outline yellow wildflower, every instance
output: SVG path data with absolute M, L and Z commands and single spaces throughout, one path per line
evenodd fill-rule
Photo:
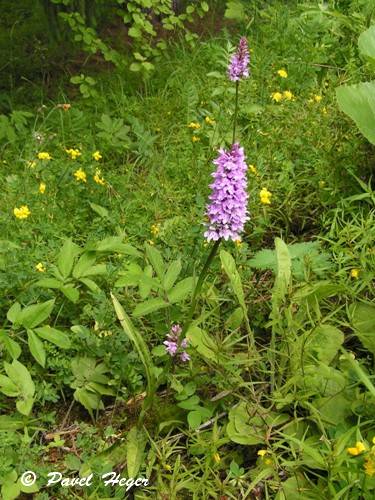
M 283 98 L 287 100 L 293 100 L 295 99 L 293 93 L 290 91 L 288 90 L 283 92 Z
M 92 155 L 92 156 L 95 161 L 100 161 L 98 160 L 102 159 L 102 156 L 100 152 L 99 151 L 95 151 Z
M 353 278 L 357 279 L 359 276 L 359 269 L 357 268 L 353 268 L 350 273 L 350 276 Z
M 278 70 L 277 73 L 281 78 L 287 78 L 288 76 L 288 74 L 286 70 L 282 68 L 283 69 Z
M 72 149 L 67 149 L 65 150 L 67 154 L 71 157 L 72 160 L 74 160 L 78 157 L 81 156 L 81 152 L 77 149 L 74 149 L 70 148 Z
M 263 458 L 268 452 L 269 454 L 268 450 L 262 449 L 260 450 L 258 450 L 257 455 Z
M 272 100 L 276 102 L 280 102 L 283 98 L 283 95 L 279 92 L 273 92 L 271 95 Z
M 52 159 L 51 155 L 47 152 L 39 152 L 37 156 L 39 160 L 44 160 L 48 161 Z
M 194 142 L 198 142 L 200 141 L 200 137 L 199 137 L 195 135 L 192 136 L 192 141 Z
M 27 166 L 30 168 L 35 168 L 36 164 L 36 162 L 32 160 L 28 161 L 27 162 Z
M 353 447 L 347 448 L 347 452 L 351 455 L 354 456 L 356 456 L 360 454 L 366 450 L 366 448 L 364 444 L 362 442 L 358 441 L 357 443 L 356 441 L 355 447 Z
M 325 185 L 326 184 L 325 181 L 321 180 L 319 182 L 319 188 L 323 188 Z
M 160 224 L 153 224 L 151 227 L 151 232 L 154 237 L 155 237 L 159 234 L 160 230 Z
M 196 129 L 200 129 L 201 127 L 201 125 L 199 123 L 195 122 L 190 122 L 188 125 L 189 128 Z
M 325 106 L 321 109 L 321 113 L 325 115 L 329 114 L 328 113 L 327 109 Z
M 322 99 L 322 96 L 320 95 L 314 94 L 313 98 L 315 102 L 319 103 Z
M 241 247 L 242 245 L 242 240 L 240 239 L 236 239 L 234 242 L 237 247 Z
M 14 208 L 13 212 L 16 218 L 20 219 L 24 219 L 28 218 L 31 214 L 31 212 L 29 209 L 27 205 L 24 205 L 19 208 Z
M 155 244 L 153 240 L 148 240 L 148 244 L 152 246 L 154 246 L 154 244 Z
M 367 458 L 364 465 L 365 474 L 371 476 L 375 475 L 375 463 L 374 459 L 370 458 Z
M 214 461 L 218 464 L 219 462 L 220 464 L 221 459 L 219 453 L 216 452 L 213 456 Z
M 101 177 L 101 171 L 100 169 L 96 169 L 95 174 L 93 177 L 94 180 L 97 184 L 102 185 L 104 186 L 106 183 L 103 177 Z
M 254 175 L 258 175 L 258 173 L 257 168 L 253 165 L 249 165 L 249 169 Z
M 87 182 L 87 177 L 85 172 L 80 168 L 74 172 L 74 176 L 75 176 L 77 181 Z
M 40 262 L 35 266 L 35 269 L 39 272 L 45 272 L 46 270 L 45 266 Z
M 46 189 L 46 184 L 43 182 L 41 182 L 39 186 L 39 192 L 42 194 L 44 194 Z
M 267 190 L 267 188 L 263 187 L 260 192 L 259 194 L 261 203 L 264 204 L 271 204 L 271 201 L 272 193 Z
M 205 117 L 205 122 L 210 125 L 214 125 L 215 124 L 215 120 L 214 120 L 208 116 Z
M 166 463 L 165 468 L 168 472 L 171 472 L 172 471 L 172 467 L 168 464 L 167 465 Z

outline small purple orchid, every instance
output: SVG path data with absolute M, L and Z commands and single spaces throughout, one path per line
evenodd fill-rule
M 209 198 L 211 202 L 207 207 L 206 215 L 209 219 L 206 232 L 203 234 L 208 241 L 212 240 L 216 241 L 222 238 L 226 240 L 230 239 L 235 241 L 240 239 L 240 233 L 243 231 L 245 222 L 248 218 L 247 203 L 248 198 L 246 173 L 247 169 L 243 148 L 237 143 L 232 145 L 231 150 L 227 151 L 222 148 L 219 152 L 219 157 L 212 162 L 218 167 L 212 175 L 215 179 L 211 186 L 212 192 Z
M 250 58 L 247 39 L 245 37 L 241 37 L 236 53 L 232 55 L 228 69 L 228 76 L 231 81 L 238 81 L 242 78 L 247 78 L 249 75 L 249 66 Z
M 163 342 L 163 343 L 168 354 L 172 357 L 178 356 L 182 362 L 186 362 L 190 360 L 190 356 L 185 350 L 188 346 L 188 341 L 186 337 L 180 342 L 180 336 L 182 332 L 182 329 L 179 324 L 176 324 L 172 326 L 170 331 L 167 335 L 167 340 Z

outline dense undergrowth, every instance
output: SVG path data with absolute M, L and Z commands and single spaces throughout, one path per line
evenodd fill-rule
M 36 499 L 55 498 L 168 498 L 372 499 L 375 491 L 374 360 L 374 236 L 373 148 L 337 106 L 335 91 L 339 85 L 371 77 L 371 68 L 358 57 L 357 36 L 371 24 L 371 11 L 357 1 L 320 9 L 313 1 L 305 3 L 269 2 L 250 13 L 246 23 L 219 22 L 221 29 L 191 45 L 177 38 L 145 80 L 89 61 L 80 94 L 63 72 L 45 88 L 36 75 L 33 84 L 4 83 L 1 98 L 4 114 L 0 116 L 1 202 L 0 276 L 2 328 L 0 332 L 0 481 L 4 499 L 33 491 Z M 224 242 L 203 285 L 194 321 L 187 334 L 190 361 L 182 364 L 169 356 L 163 344 L 172 324 L 185 324 L 193 288 L 210 246 L 203 237 L 205 209 L 216 150 L 232 142 L 234 88 L 225 70 L 240 35 L 247 35 L 251 51 L 251 77 L 240 83 L 237 137 L 247 154 L 250 219 L 239 242 Z M 149 486 L 130 490 L 97 480 L 87 488 L 47 486 L 47 473 L 60 470 L 64 477 L 99 476 L 113 470 L 127 477 L 148 477 Z M 20 488 L 20 476 L 30 469 L 39 478 L 33 488 Z

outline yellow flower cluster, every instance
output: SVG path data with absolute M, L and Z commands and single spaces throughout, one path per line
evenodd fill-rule
M 283 100 L 287 100 L 292 101 L 290 100 L 295 100 L 295 96 L 294 95 L 291 91 L 287 90 L 282 93 L 278 91 L 271 94 L 271 99 L 276 102 L 280 102 Z
M 356 456 L 366 451 L 366 448 L 363 442 L 357 441 L 354 447 L 351 447 L 347 448 L 347 451 L 350 455 L 355 456 Z
M 259 194 L 261 203 L 265 205 L 267 205 L 271 204 L 271 200 L 272 194 L 267 188 L 263 187 L 260 192 Z
M 44 194 L 46 189 L 46 184 L 43 182 L 41 182 L 39 186 L 39 193 Z
M 359 272 L 361 271 L 357 268 L 353 268 L 350 273 L 350 276 L 355 279 L 357 279 L 359 276 Z
M 270 453 L 269 451 L 265 449 L 260 449 L 262 450 L 258 450 L 257 455 L 261 457 L 262 461 L 266 464 L 264 465 L 271 465 L 272 463 L 272 459 L 270 458 L 265 458 L 266 455 Z
M 192 138 L 192 142 L 198 142 L 200 141 L 200 137 L 199 137 L 195 135 L 193 135 Z
M 188 124 L 188 128 L 189 128 L 197 130 L 201 128 L 201 125 L 199 123 L 195 122 L 191 122 Z
M 100 161 L 102 158 L 102 156 L 100 152 L 99 151 L 95 151 L 92 155 L 93 159 L 96 161 Z
M 35 269 L 39 272 L 45 272 L 46 270 L 45 266 L 40 262 L 37 265 L 36 263 Z
M 353 456 L 357 456 L 367 451 L 365 458 L 363 467 L 365 474 L 371 477 L 375 475 L 375 437 L 373 437 L 372 442 L 374 446 L 369 450 L 367 446 L 361 441 L 356 442 L 355 446 L 347 448 L 348 453 Z
M 74 175 L 77 181 L 87 182 L 87 176 L 85 172 L 80 168 L 79 169 L 75 171 L 73 175 Z
M 47 152 L 39 152 L 37 156 L 39 160 L 41 160 L 48 161 L 52 159 L 51 155 Z
M 214 125 L 216 123 L 215 120 L 214 120 L 208 116 L 205 117 L 205 122 L 209 125 Z
M 160 225 L 158 222 L 157 224 L 153 224 L 151 227 L 151 232 L 154 237 L 157 237 L 160 232 Z
M 257 168 L 253 165 L 251 165 L 253 164 L 249 165 L 249 169 L 251 173 L 252 173 L 256 176 L 260 176 L 259 175 Z
M 96 169 L 95 174 L 93 177 L 94 181 L 98 184 L 104 186 L 106 183 L 103 177 L 101 177 L 101 171 L 100 169 Z
M 14 208 L 13 212 L 16 218 L 20 219 L 24 219 L 28 218 L 31 214 L 31 212 L 27 205 L 24 205 L 18 208 Z
M 288 76 L 288 75 L 287 71 L 283 68 L 277 71 L 277 74 L 282 78 L 287 78 Z
M 74 160 L 78 157 L 81 156 L 81 152 L 77 149 L 70 148 L 65 150 L 67 154 L 71 157 L 72 160 Z

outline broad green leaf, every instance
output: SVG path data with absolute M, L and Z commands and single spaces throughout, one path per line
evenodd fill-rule
M 180 302 L 184 300 L 192 293 L 194 284 L 194 277 L 187 277 L 176 284 L 167 294 L 169 302 L 173 304 Z
M 201 425 L 202 421 L 202 415 L 200 411 L 198 410 L 192 410 L 194 411 L 190 411 L 187 416 L 187 420 L 190 428 L 194 430 L 198 428 Z
M 187 337 L 189 342 L 198 352 L 202 356 L 210 361 L 218 362 L 217 347 L 215 343 L 207 333 L 203 330 L 198 327 L 190 327 L 187 333 Z
M 73 286 L 72 285 L 68 285 L 66 286 L 62 286 L 61 285 L 60 290 L 71 302 L 76 303 L 79 299 L 79 290 Z
M 8 333 L 4 330 L 0 330 L 0 342 L 2 342 L 10 355 L 13 359 L 17 359 L 19 357 L 21 353 L 21 349 L 18 343 L 11 338 Z
M 77 245 L 73 243 L 71 239 L 67 239 L 64 244 L 60 251 L 57 262 L 58 268 L 61 274 L 64 279 L 68 278 L 72 270 L 76 256 L 82 251 Z
M 54 306 L 55 300 L 53 299 L 46 302 L 25 307 L 18 316 L 18 322 L 23 326 L 27 328 L 33 328 L 37 326 L 48 318 L 52 311 Z
M 339 106 L 339 108 L 349 116 L 355 123 L 364 136 L 373 144 L 375 144 L 375 81 L 370 81 L 348 86 L 341 86 L 336 89 L 336 94 Z
M 16 384 L 20 391 L 24 396 L 33 396 L 35 392 L 35 386 L 30 374 L 27 368 L 17 360 L 13 360 L 11 364 L 4 362 L 4 368 L 9 378 Z
M 12 416 L 6 415 L 0 415 L 0 432 L 7 432 L 19 430 L 24 428 L 25 426 L 25 422 L 19 418 L 16 418 Z
M 90 382 L 86 384 L 86 388 L 101 395 L 105 395 L 114 396 L 116 395 L 116 392 L 111 388 L 107 386 L 109 385 L 105 385 L 95 382 Z
M 99 205 L 90 202 L 89 204 L 92 210 L 100 216 L 100 217 L 107 218 L 109 217 L 109 213 L 108 209 Z
M 370 351 L 375 356 L 375 306 L 368 303 L 357 303 L 350 306 L 349 311 L 353 327 L 357 336 L 364 347 Z
M 375 26 L 373 25 L 365 31 L 359 36 L 358 43 L 359 52 L 364 56 L 371 59 L 375 62 Z
M 58 289 L 61 287 L 62 283 L 63 282 L 59 280 L 54 278 L 44 278 L 40 280 L 38 280 L 35 284 L 35 285 L 46 288 Z
M 21 307 L 19 303 L 17 302 L 15 303 L 14 303 L 8 311 L 7 315 L 7 319 L 12 323 L 18 324 L 20 323 L 19 319 L 21 312 Z
M 246 15 L 244 7 L 241 1 L 242 0 L 229 0 L 226 4 L 225 17 L 228 19 L 232 19 L 240 22 L 246 20 Z
M 147 257 L 156 273 L 160 281 L 163 283 L 165 270 L 165 267 L 162 256 L 159 250 L 158 250 L 154 247 L 146 243 L 145 245 Z
M 277 265 L 276 277 L 272 293 L 272 317 L 275 318 L 279 316 L 279 309 L 287 294 L 291 283 L 291 257 L 287 245 L 279 238 L 275 238 Z
M 96 293 L 100 291 L 100 287 L 92 280 L 88 278 L 81 278 L 79 281 L 89 288 L 93 293 Z
M 28 343 L 30 351 L 32 355 L 39 364 L 43 367 L 45 367 L 46 355 L 44 347 L 42 342 L 38 337 L 32 330 L 28 330 L 27 332 L 28 336 Z
M 91 245 L 86 248 L 89 250 L 94 250 L 101 253 L 118 253 L 132 256 L 137 257 L 141 256 L 140 252 L 131 245 L 123 242 L 123 236 L 115 236 L 113 237 L 108 237 L 101 241 Z
M 166 291 L 168 291 L 172 288 L 180 273 L 182 268 L 180 259 L 174 261 L 169 265 L 163 280 L 163 286 Z
M 73 395 L 75 400 L 82 404 L 86 409 L 89 413 L 93 419 L 93 410 L 101 408 L 100 407 L 101 398 L 99 394 L 92 392 L 90 392 L 83 388 L 77 388 Z
M 167 307 L 169 307 L 169 303 L 160 298 L 154 298 L 139 304 L 138 304 L 134 310 L 133 315 L 135 317 L 141 317 L 161 309 Z
M 141 466 L 143 462 L 143 458 L 146 441 L 146 437 L 144 433 L 135 426 L 128 431 L 126 438 L 126 455 L 127 469 L 128 477 L 137 477 Z
M 8 377 L 0 374 L 0 391 L 4 394 L 9 397 L 17 397 L 20 393 L 20 391 L 16 384 Z
M 92 251 L 90 252 L 84 252 L 80 257 L 74 267 L 73 272 L 72 274 L 74 278 L 78 279 L 83 276 L 85 276 L 86 271 L 91 268 L 94 264 L 96 260 L 96 256 L 94 252 Z
M 54 328 L 47 326 L 41 326 L 43 327 L 36 328 L 35 331 L 38 336 L 52 343 L 61 348 L 65 349 L 69 349 L 71 346 L 70 338 L 66 333 Z
M 144 411 L 145 411 L 152 406 L 154 395 L 156 388 L 156 382 L 154 374 L 154 365 L 148 347 L 139 331 L 135 328 L 116 297 L 111 292 L 111 296 L 117 316 L 125 333 L 134 344 L 141 360 L 144 366 L 147 380 L 147 397 L 144 403 Z

